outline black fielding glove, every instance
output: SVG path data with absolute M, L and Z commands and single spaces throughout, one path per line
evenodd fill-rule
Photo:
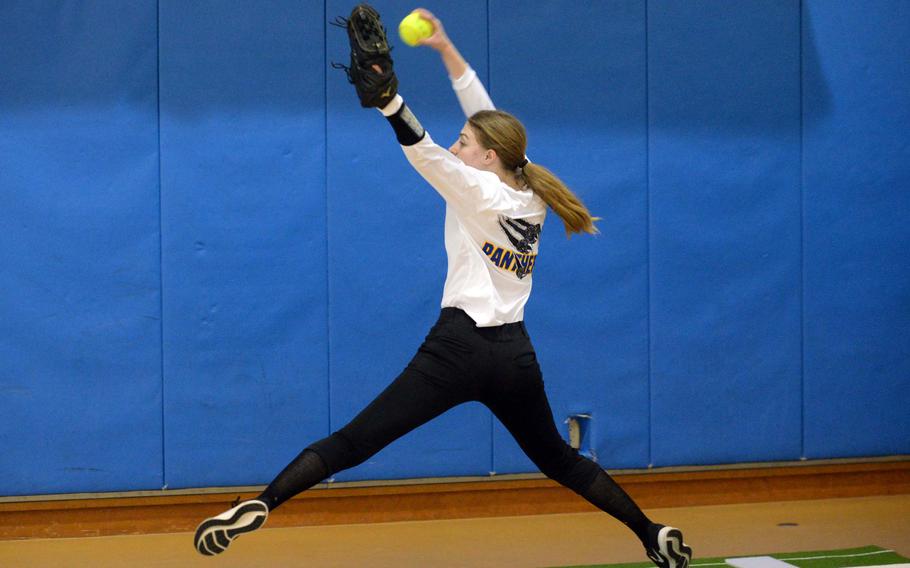
M 349 82 L 354 85 L 362 107 L 383 108 L 397 95 L 398 83 L 394 70 L 385 28 L 377 11 L 367 4 L 359 4 L 352 11 L 348 20 L 339 16 L 333 24 L 347 29 L 351 51 L 350 56 L 350 67 L 334 63 L 332 67 L 345 69 Z

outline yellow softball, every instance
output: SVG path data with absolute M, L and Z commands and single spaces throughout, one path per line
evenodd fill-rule
M 399 25 L 399 34 L 402 40 L 409 46 L 417 46 L 420 40 L 430 37 L 434 32 L 434 28 L 432 22 L 422 17 L 418 12 L 414 11 L 404 18 Z

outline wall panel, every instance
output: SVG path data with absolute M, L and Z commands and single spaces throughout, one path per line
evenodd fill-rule
M 155 2 L 122 3 L 101 1 L 87 5 L 20 2 L 5 3 L 0 13 L 0 227 L 0 438 L 0 495 L 83 491 L 106 491 L 161 487 L 162 483 L 158 186 Z
M 312 438 L 324 436 L 328 428 L 327 400 L 324 47 L 324 14 L 320 4 L 286 1 L 270 3 L 269 9 L 245 2 L 161 2 L 161 108 L 164 323 L 165 422 L 166 480 L 170 487 L 266 483 Z
M 906 409 L 910 398 L 910 210 L 910 37 L 910 3 L 899 1 L 882 1 L 865 4 L 809 1 L 803 8 L 803 102 L 807 119 L 804 126 L 805 248 L 805 441 L 807 458 L 910 453 L 910 418 Z
M 795 1 L 701 2 L 651 2 L 648 9 L 649 154 L 651 309 L 652 461 L 654 465 L 701 464 L 800 458 L 801 443 L 800 294 L 800 208 L 799 3 Z

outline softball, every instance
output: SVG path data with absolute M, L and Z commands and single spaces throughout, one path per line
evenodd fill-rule
M 402 40 L 409 46 L 417 46 L 420 40 L 430 37 L 434 32 L 433 24 L 415 11 L 411 13 L 402 20 L 399 25 L 399 33 Z

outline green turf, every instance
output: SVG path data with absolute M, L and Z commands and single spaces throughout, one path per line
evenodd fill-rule
M 753 554 L 747 556 L 770 556 L 802 568 L 841 568 L 859 566 L 870 566 L 890 564 L 909 563 L 909 560 L 889 550 L 874 546 L 867 546 L 859 548 L 821 551 L 811 551 L 791 553 L 765 553 Z M 654 568 L 654 564 L 649 562 L 639 563 L 584 565 L 557 567 L 550 568 Z M 726 565 L 723 558 L 695 558 L 691 564 L 690 568 L 696 568 L 700 566 L 721 568 Z

